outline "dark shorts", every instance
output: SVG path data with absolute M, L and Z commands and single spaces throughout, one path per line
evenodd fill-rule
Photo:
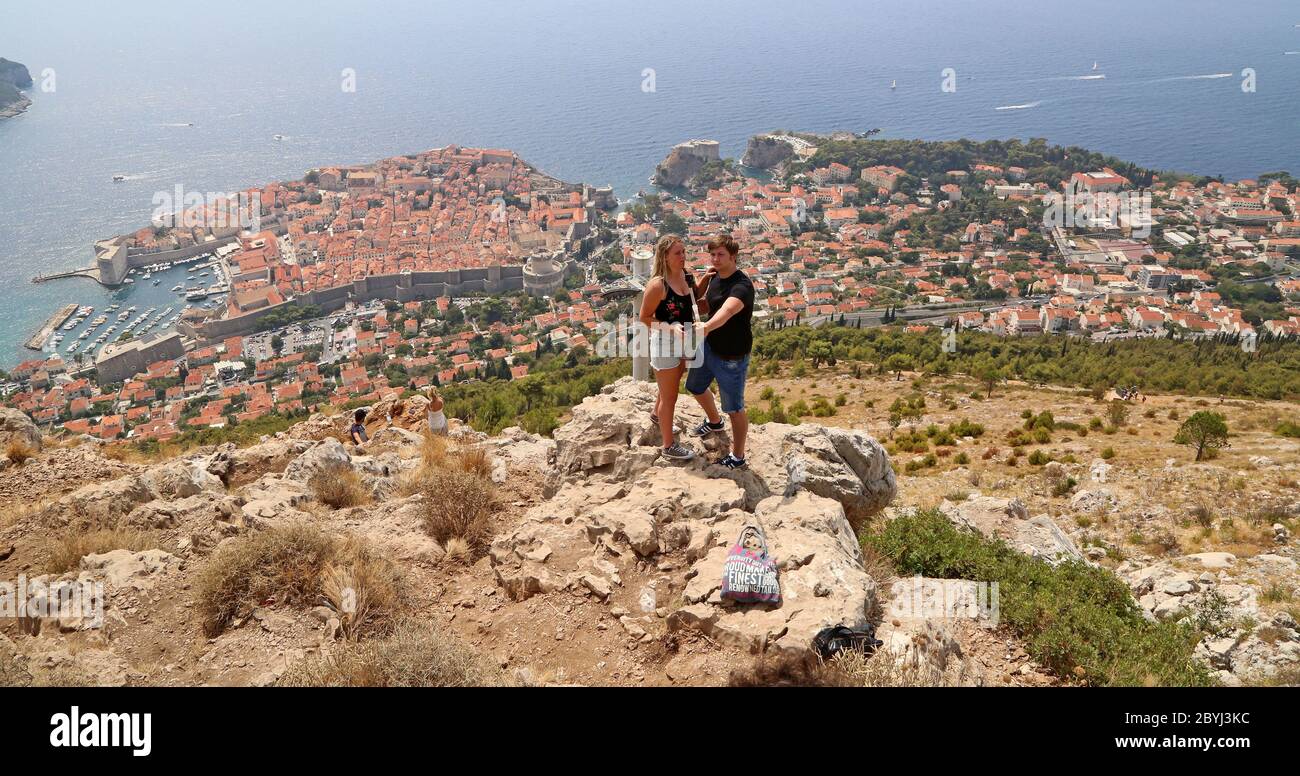
M 706 339 L 702 346 L 703 358 L 701 366 L 692 366 L 686 379 L 686 390 L 693 395 L 698 395 L 708 391 L 711 383 L 716 380 L 721 397 L 721 411 L 728 414 L 742 411 L 744 407 L 744 392 L 750 358 L 749 354 L 734 360 L 723 359 L 715 355 L 709 347 Z

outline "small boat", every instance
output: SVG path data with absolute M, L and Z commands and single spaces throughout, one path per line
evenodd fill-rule
M 285 136 L 281 134 L 275 134 L 274 136 L 273 134 L 273 139 L 279 141 L 286 139 L 286 136 Z
M 155 279 L 152 285 L 157 286 L 160 284 L 161 280 L 157 279 Z
M 897 88 L 897 81 L 892 79 L 890 88 L 893 90 Z
M 1092 68 L 1093 71 L 1097 71 L 1099 66 L 1097 61 L 1094 61 Z
M 115 182 L 122 182 L 127 180 L 127 176 L 123 174 L 114 174 L 112 180 Z

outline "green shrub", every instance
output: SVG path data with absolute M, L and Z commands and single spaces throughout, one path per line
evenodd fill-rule
M 1205 686 L 1213 683 L 1209 670 L 1192 656 L 1200 634 L 1186 624 L 1146 621 L 1125 583 L 1106 570 L 1077 561 L 1065 561 L 1056 565 L 1018 553 L 999 540 L 988 540 L 972 532 L 959 529 L 936 510 L 924 510 L 885 523 L 879 530 L 863 537 L 864 546 L 890 559 L 900 576 L 917 574 L 929 577 L 971 579 L 998 583 L 1000 619 L 1019 637 L 1035 660 L 1060 677 L 1083 680 L 1093 685 L 1142 685 Z

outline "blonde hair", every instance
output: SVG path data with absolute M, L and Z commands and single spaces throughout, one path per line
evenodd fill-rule
M 668 234 L 661 237 L 656 244 L 654 261 L 651 278 L 667 276 L 667 257 L 674 244 L 681 244 L 685 249 L 683 237 L 675 234 Z

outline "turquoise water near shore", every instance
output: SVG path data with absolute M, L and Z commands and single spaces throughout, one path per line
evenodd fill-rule
M 76 1 L 8 7 L 0 36 L 0 55 L 25 63 L 37 81 L 27 113 L 0 126 L 0 368 L 32 356 L 21 344 L 62 303 L 155 305 L 151 282 L 112 292 L 81 278 L 32 285 L 31 276 L 88 265 L 92 240 L 144 226 L 160 190 L 225 191 L 298 176 L 313 166 L 361 162 L 453 143 L 511 148 L 542 169 L 561 178 L 613 185 L 622 197 L 636 193 L 670 145 L 693 136 L 716 138 L 727 155 L 739 157 L 750 134 L 782 127 L 814 131 L 882 129 L 884 137 L 954 138 L 1035 137 L 1093 148 L 1146 165 L 1238 178 L 1284 168 L 1300 174 L 1300 55 L 1300 7 L 1292 0 L 1263 0 L 1249 4 L 1196 0 L 1091 3 L 934 0 L 899 2 L 812 0 L 795 5 L 736 1 L 615 3 L 589 1 L 450 3 L 397 1 L 371 7 L 352 2 L 254 3 L 240 0 L 202 8 L 148 0 L 118 4 Z M 957 92 L 940 90 L 943 68 L 957 70 Z M 1256 72 L 1257 92 L 1240 90 L 1245 67 Z M 345 68 L 356 73 L 356 92 L 342 91 Z M 53 69 L 55 91 L 40 90 L 45 69 Z M 654 70 L 654 91 L 645 90 L 647 68 Z

